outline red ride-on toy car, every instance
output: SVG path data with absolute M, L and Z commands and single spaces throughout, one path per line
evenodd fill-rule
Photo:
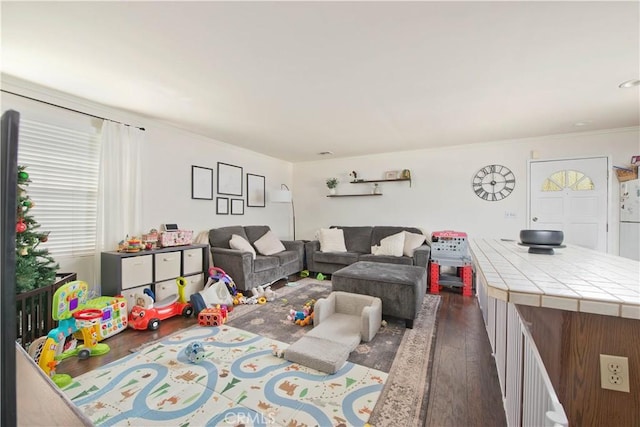
M 152 297 L 146 294 L 140 295 L 136 295 L 136 303 L 129 315 L 129 326 L 138 330 L 158 330 L 160 321 L 174 316 L 181 315 L 185 317 L 190 317 L 193 313 L 193 309 L 190 303 L 185 302 L 183 291 L 185 282 L 183 278 L 177 278 L 179 294 L 170 296 L 159 302 L 154 302 Z

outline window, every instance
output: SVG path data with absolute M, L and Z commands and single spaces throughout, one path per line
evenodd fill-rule
M 542 191 L 560 191 L 566 188 L 576 191 L 586 191 L 594 189 L 594 185 L 592 180 L 581 172 L 573 170 L 562 170 L 554 173 L 543 182 Z
M 94 255 L 96 234 L 96 216 L 100 146 L 99 130 L 92 124 L 95 120 L 76 113 L 63 112 L 68 115 L 79 116 L 72 119 L 77 123 L 72 126 L 65 121 L 53 120 L 42 120 L 43 115 L 37 115 L 39 120 L 33 120 L 29 110 L 24 112 L 17 108 L 21 112 L 18 160 L 20 165 L 24 165 L 32 181 L 27 188 L 28 194 L 34 202 L 33 217 L 40 225 L 41 230 L 50 232 L 48 241 L 44 244 L 54 257 Z

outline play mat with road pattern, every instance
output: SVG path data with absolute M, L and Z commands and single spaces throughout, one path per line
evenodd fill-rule
M 75 378 L 73 382 L 63 390 L 77 407 L 97 426 L 121 425 L 214 426 L 220 425 L 271 426 L 360 426 L 366 423 L 387 378 L 386 373 L 348 362 L 335 374 L 330 375 L 286 361 L 273 355 L 274 350 L 287 348 L 287 344 L 224 325 L 220 327 L 193 327 L 150 345 L 131 355 Z M 190 363 L 183 350 L 191 342 L 198 342 L 204 345 L 206 357 L 198 363 Z

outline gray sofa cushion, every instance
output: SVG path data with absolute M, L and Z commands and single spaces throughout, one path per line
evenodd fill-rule
M 376 245 L 380 245 L 381 239 L 399 233 L 403 231 L 407 231 L 411 233 L 420 234 L 424 234 L 419 229 L 411 227 L 391 226 L 377 226 L 373 228 L 372 236 L 370 244 L 371 246 Z M 369 247 L 368 253 L 371 252 Z
M 314 258 L 314 262 L 320 262 L 336 264 L 349 265 L 359 260 L 359 254 L 351 252 L 316 252 Z
M 254 272 L 258 272 L 276 268 L 281 264 L 278 258 L 274 256 L 267 256 L 257 255 L 254 261 Z
M 367 253 L 371 253 L 371 247 L 372 231 L 373 227 L 369 226 L 344 227 L 340 226 L 333 226 L 330 228 L 338 228 L 343 230 L 346 248 L 348 252 Z
M 301 258 L 299 253 L 295 251 L 285 251 L 278 253 L 271 256 L 277 258 L 279 261 L 279 265 L 285 265 L 294 262 L 296 262 Z
M 248 240 L 252 245 L 265 234 L 270 230 L 270 226 L 256 225 L 249 226 L 245 226 L 244 229 L 248 238 Z
M 359 261 L 366 261 L 382 263 L 386 263 L 404 265 L 413 265 L 413 259 L 406 256 L 398 257 L 395 256 L 381 255 L 364 254 L 360 256 Z
M 247 240 L 249 240 L 242 226 L 228 226 L 226 227 L 217 228 L 209 230 L 209 242 L 211 247 L 214 247 L 230 249 L 229 242 L 233 234 L 237 234 Z

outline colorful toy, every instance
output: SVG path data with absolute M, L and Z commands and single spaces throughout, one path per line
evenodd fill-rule
M 258 304 L 263 304 L 268 301 L 270 302 L 275 300 L 277 296 L 275 292 L 271 288 L 270 286 L 265 286 L 261 285 L 256 287 L 251 290 L 252 294 L 257 300 Z M 261 301 L 262 298 L 262 303 Z
M 203 360 L 205 356 L 205 352 L 203 344 L 196 342 L 192 342 L 184 349 L 183 353 L 191 363 L 198 363 Z
M 288 320 L 293 322 L 296 323 L 296 322 L 304 319 L 307 315 L 308 314 L 303 311 L 297 311 L 292 309 L 291 308 L 290 313 L 287 317 Z
M 257 297 L 253 296 L 248 298 L 244 296 L 245 295 L 241 292 L 237 292 L 233 299 L 233 304 L 235 305 L 248 304 L 256 304 L 257 302 Z
M 55 293 L 52 300 L 52 318 L 58 322 L 58 327 L 51 330 L 46 337 L 42 337 L 34 341 L 29 348 L 29 352 L 40 367 L 58 386 L 63 387 L 71 382 L 71 376 L 64 374 L 56 374 L 55 370 L 58 363 L 66 358 L 76 356 L 83 360 L 93 356 L 103 355 L 110 351 L 109 345 L 99 342 L 101 334 L 101 324 L 107 317 L 103 308 L 87 308 L 88 303 L 89 285 L 83 281 L 74 281 L 63 285 Z M 114 319 L 121 319 L 122 311 L 126 312 L 126 301 L 121 305 L 121 300 L 106 297 L 111 301 L 115 301 L 116 310 L 106 310 Z M 84 341 L 83 345 L 65 347 L 66 339 L 78 331 L 81 332 Z M 92 301 L 95 305 L 100 306 L 100 301 Z
M 234 305 L 238 305 L 243 303 L 244 296 L 243 293 L 239 292 L 238 291 L 234 297 L 233 302 Z
M 237 292 L 237 288 L 232 278 L 228 275 L 222 269 L 215 267 L 210 267 L 209 272 L 210 280 L 217 281 L 222 281 L 227 287 L 231 296 L 235 296 Z
M 314 312 L 312 312 L 312 313 L 305 317 L 304 319 L 296 321 L 296 324 L 303 327 L 309 325 L 313 325 Z
M 313 313 L 316 301 L 315 299 L 310 299 L 305 302 L 304 307 L 307 307 L 310 313 Z
M 226 306 L 222 306 L 218 305 L 217 307 L 203 309 L 198 315 L 198 324 L 202 326 L 219 326 L 223 325 L 226 321 L 228 316 L 228 311 Z
M 100 330 L 99 326 L 102 316 L 102 310 L 98 309 L 89 308 L 74 312 L 72 316 L 76 319 L 76 324 L 82 335 L 83 339 L 84 345 L 76 348 L 78 358 L 82 360 L 87 359 L 91 356 L 92 349 L 96 348 L 99 340 Z M 107 352 L 110 350 L 107 346 Z
M 176 277 L 176 281 L 178 292 L 178 301 L 182 302 L 186 302 L 184 291 L 188 283 L 186 279 L 183 277 L 178 277 L 177 279 Z M 152 295 L 154 299 L 155 301 L 155 296 Z
M 126 252 L 131 253 L 140 252 L 144 247 L 140 239 L 134 236 L 132 237 L 127 236 L 126 238 L 118 243 L 118 252 Z
M 291 309 L 287 319 L 293 322 L 298 325 L 302 326 L 306 326 L 312 323 L 314 312 L 315 299 L 311 299 L 306 302 L 303 307 L 301 311 L 298 311 Z
M 203 290 L 190 296 L 190 301 L 195 314 L 198 315 L 201 310 L 219 305 L 232 306 L 234 298 L 229 291 L 229 287 L 223 279 L 217 280 L 210 276 Z
M 98 334 L 98 341 L 101 341 L 126 329 L 128 322 L 127 305 L 126 298 L 120 296 L 114 297 L 103 296 L 87 301 L 85 308 L 90 309 L 96 309 L 100 310 L 102 314 L 100 320 Z M 75 335 L 78 338 L 82 338 L 78 331 Z
M 160 321 L 178 315 L 182 315 L 189 318 L 193 313 L 193 309 L 190 303 L 186 302 L 184 295 L 184 289 L 187 281 L 183 278 L 176 279 L 178 287 L 178 294 L 172 295 L 157 303 L 147 294 L 136 294 L 136 304 L 129 315 L 129 326 L 134 329 L 141 330 L 157 330 L 160 325 Z

